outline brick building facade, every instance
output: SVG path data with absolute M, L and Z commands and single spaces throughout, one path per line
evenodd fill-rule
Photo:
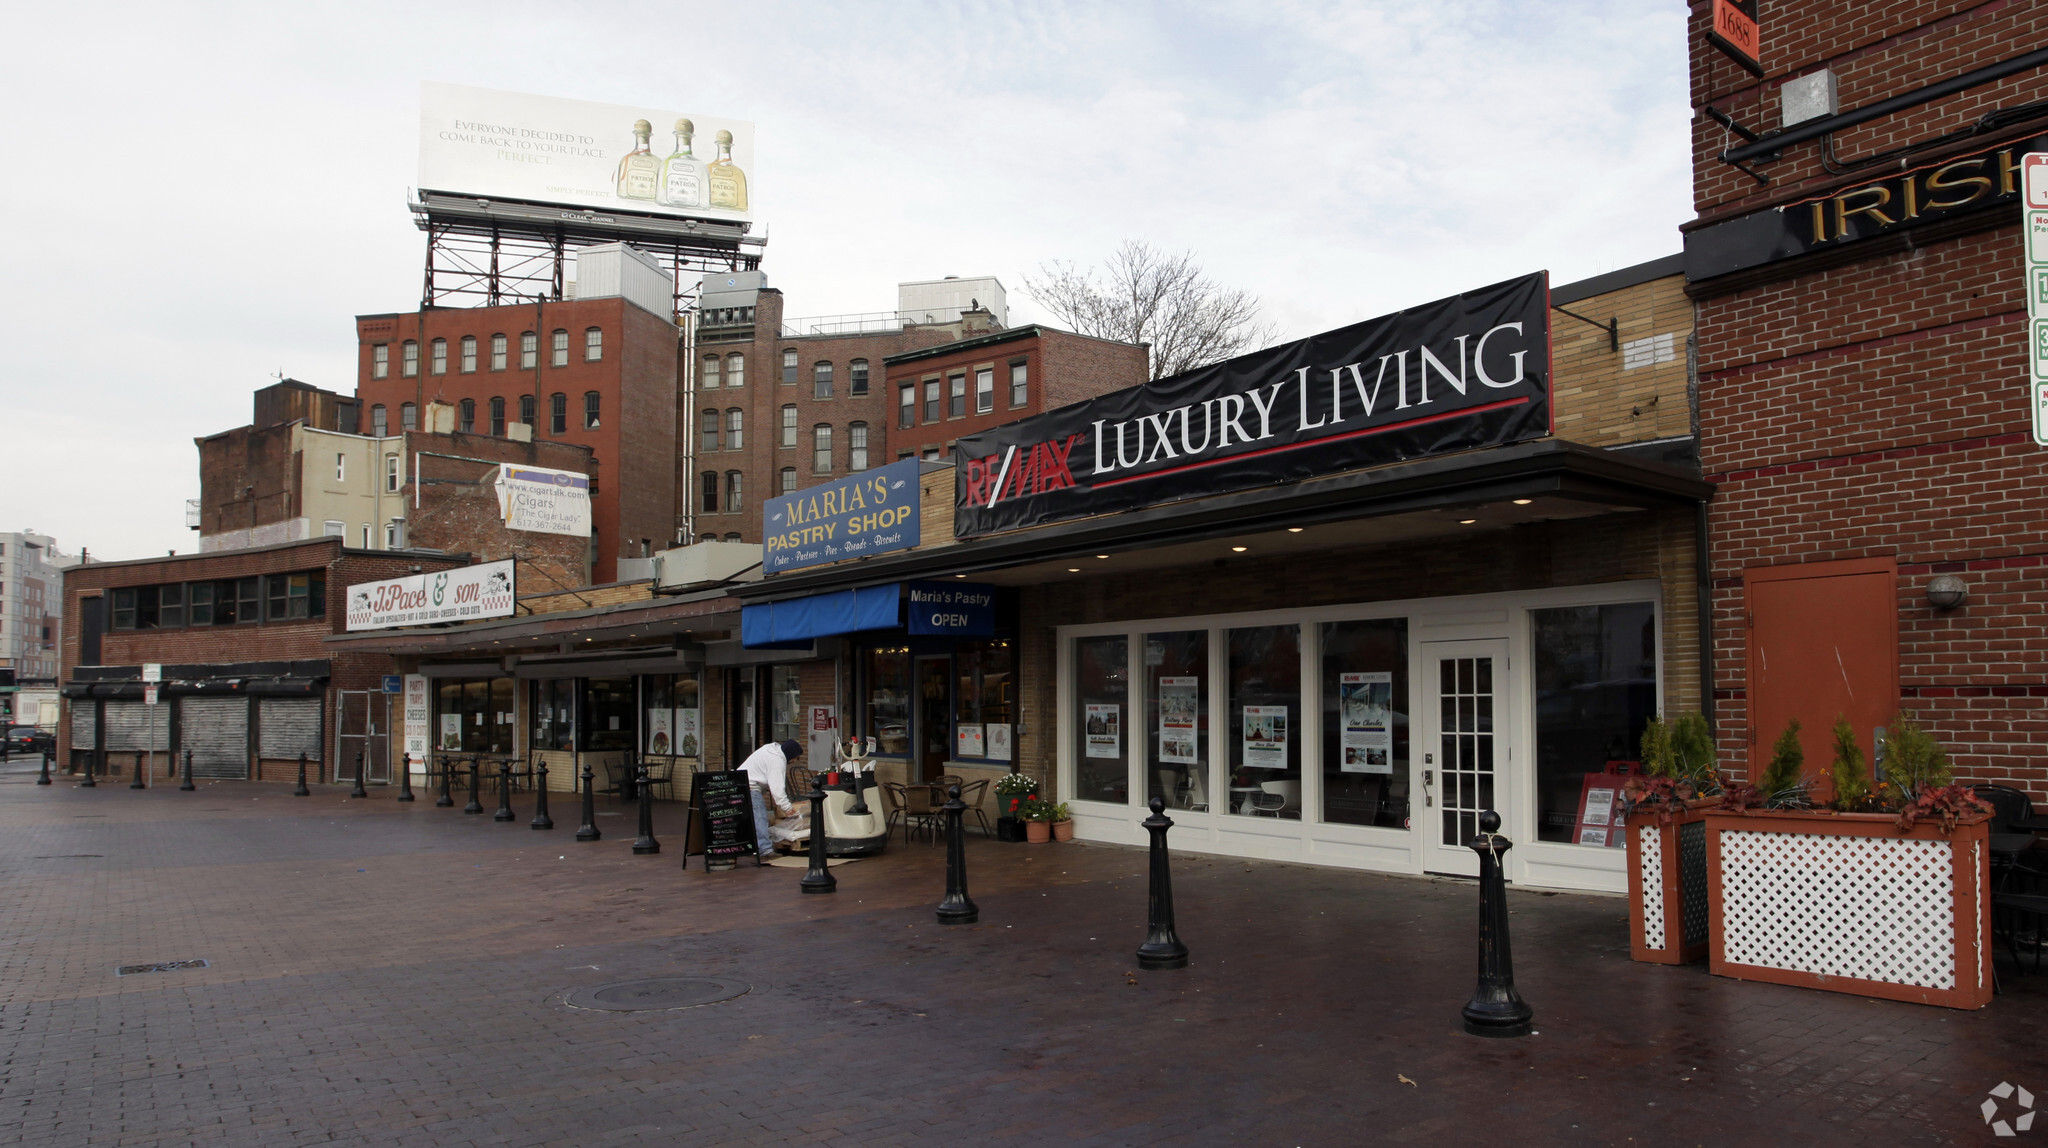
M 1148 347 L 1088 337 L 1033 324 L 964 338 L 957 342 L 899 353 L 884 359 L 894 411 L 886 433 L 889 458 L 949 459 L 957 437 L 1140 383 L 1148 376 Z
M 2048 645 L 2038 606 L 2048 588 L 2048 516 L 2037 497 L 2048 463 L 2029 435 L 2026 313 L 2015 167 L 2048 127 L 2036 102 L 2048 97 L 2048 74 L 2031 67 L 1872 118 L 1856 111 L 2021 55 L 2048 38 L 2048 5 L 1951 3 L 1760 5 L 1761 79 L 1705 43 L 1711 5 L 1691 5 L 1695 219 L 1687 229 L 1687 289 L 1697 302 L 1701 455 L 1712 482 L 1713 710 L 1725 765 L 1755 770 L 1790 719 L 1801 721 L 1809 771 L 1832 760 L 1828 729 L 1848 717 L 1866 756 L 1901 711 L 1921 722 L 1952 754 L 1959 777 L 2048 791 L 2036 744 L 2048 727 Z M 1749 132 L 1804 132 L 1745 156 L 1745 138 L 1722 119 Z M 1936 578 L 1959 578 L 1968 601 L 1952 605 Z

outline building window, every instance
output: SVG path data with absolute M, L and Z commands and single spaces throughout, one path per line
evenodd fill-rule
M 473 399 L 465 398 L 459 402 L 459 430 L 464 433 L 474 433 L 475 425 L 476 404 Z
M 833 399 L 833 369 L 830 361 L 820 361 L 814 364 L 814 398 L 821 399 Z
M 941 448 L 936 446 L 930 446 L 923 449 L 921 459 L 926 462 L 939 462 L 941 459 Z
M 785 495 L 792 493 L 797 489 L 797 470 L 793 467 L 783 467 L 778 474 L 778 492 Z
M 473 336 L 464 336 L 460 342 L 460 360 L 459 369 L 461 373 L 474 373 L 477 368 L 477 339 Z
M 187 587 L 188 609 L 188 624 L 192 626 L 213 625 L 216 584 L 211 582 L 194 582 Z
M 713 452 L 719 450 L 720 438 L 720 412 L 714 408 L 707 408 L 702 412 L 701 425 L 701 444 L 700 448 L 702 452 Z M 715 499 L 710 500 L 715 503 Z
M 395 453 L 385 455 L 385 492 L 397 492 L 400 488 L 402 475 L 401 470 L 401 456 Z
M 853 396 L 866 396 L 869 392 L 869 362 L 865 359 L 853 359 L 849 365 L 849 393 Z
M 385 549 L 390 550 L 404 549 L 404 542 L 403 519 L 394 518 L 388 521 L 385 528 Z
M 995 406 L 993 377 L 994 373 L 993 368 L 977 368 L 975 375 L 975 408 L 978 413 L 991 413 Z
M 730 532 L 725 535 L 723 541 L 731 543 L 737 543 L 742 541 L 742 535 L 738 532 Z
M 1074 798 L 1127 805 L 1129 798 L 1128 766 L 1122 716 L 1128 713 L 1128 640 L 1125 634 L 1077 639 L 1074 646 L 1072 696 L 1079 744 L 1075 747 L 1076 775 Z
M 342 453 L 335 453 L 335 482 L 340 483 L 346 481 L 346 455 Z
M 915 423 L 915 384 L 906 383 L 899 386 L 899 415 L 898 424 L 899 428 L 911 428 Z
M 520 415 L 520 422 L 530 429 L 536 424 L 535 396 L 527 394 L 521 396 L 519 401 Z
M 417 430 L 417 409 L 415 404 L 409 402 L 401 405 L 401 429 L 405 431 L 412 431 Z
M 935 378 L 924 382 L 924 402 L 923 421 L 927 423 L 939 421 L 941 416 L 941 382 Z
M 497 437 L 503 437 L 506 429 L 506 405 L 503 396 L 493 396 L 490 401 L 490 434 Z
M 726 364 L 726 382 L 728 387 L 736 387 L 743 386 L 745 381 L 745 359 L 743 354 L 737 353 L 727 355 Z
M 1010 392 L 1009 403 L 1012 408 L 1019 408 L 1028 404 L 1028 371 L 1026 362 L 1010 363 Z
M 112 591 L 111 628 L 115 630 L 131 630 L 136 628 L 136 590 L 132 588 L 117 588 Z
M 1657 713 L 1657 651 L 1655 609 L 1650 602 L 1530 610 L 1534 672 L 1536 788 L 1539 840 L 1572 844 L 1586 774 L 1601 769 L 1600 762 L 1634 758 L 1647 722 Z
M 601 397 L 598 391 L 587 391 L 584 397 L 584 425 L 586 429 L 594 429 L 600 427 L 600 415 Z
M 557 434 L 566 433 L 567 417 L 567 397 L 565 393 L 557 392 L 550 396 L 550 433 Z
M 718 475 L 714 472 L 703 472 L 701 476 L 701 508 L 703 513 L 710 514 L 718 512 Z
M 743 450 L 743 410 L 736 407 L 726 410 L 726 450 Z
M 569 332 L 565 329 L 556 329 L 552 332 L 550 366 L 559 368 L 568 366 L 569 358 Z
M 717 354 L 704 356 L 700 381 L 700 387 L 704 389 L 716 389 L 720 387 L 721 359 Z
M 601 328 L 592 326 L 586 329 L 585 336 L 585 353 L 584 357 L 586 362 L 597 362 L 602 360 L 603 354 L 603 337 Z
M 780 447 L 784 449 L 794 449 L 797 444 L 798 420 L 798 408 L 793 404 L 786 404 L 780 410 Z
M 832 468 L 832 428 L 830 424 L 819 424 L 813 427 L 813 451 L 814 455 L 813 466 L 814 474 L 828 474 Z
M 386 408 L 383 404 L 374 404 L 371 410 L 371 434 L 375 437 L 386 437 L 388 429 L 388 416 Z
M 728 471 L 726 475 L 726 513 L 740 513 L 743 509 L 743 474 L 738 471 Z
M 433 375 L 445 375 L 447 371 L 447 341 L 442 338 L 436 338 L 430 342 L 430 369 Z
M 967 412 L 966 378 L 964 374 L 953 374 L 949 378 L 949 404 L 948 417 L 955 418 L 964 417 Z
M 267 575 L 267 599 L 266 618 L 271 621 L 303 620 L 324 617 L 324 573 L 312 573 Z
M 377 344 L 372 347 L 371 362 L 371 378 L 376 379 L 385 379 L 388 375 L 389 361 L 388 344 Z
M 508 340 L 506 335 L 499 333 L 491 336 L 491 349 L 490 370 L 495 371 L 503 371 L 507 369 L 507 354 Z
M 863 471 L 868 469 L 868 424 L 863 421 L 857 421 L 849 424 L 848 433 L 849 471 Z
M 412 340 L 406 340 L 402 345 L 401 371 L 402 377 L 417 377 L 419 369 L 419 348 L 417 342 Z
M 786 385 L 794 385 L 797 381 L 799 353 L 794 347 L 783 350 L 782 359 L 781 382 Z
M 520 362 L 522 369 L 531 370 L 537 366 L 538 340 L 537 333 L 532 331 L 522 332 L 521 341 L 521 357 Z

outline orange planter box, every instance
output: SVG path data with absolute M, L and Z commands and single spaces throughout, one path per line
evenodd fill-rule
M 1668 824 L 1661 824 L 1655 810 L 1640 809 L 1630 814 L 1625 823 L 1628 866 L 1631 956 L 1635 961 L 1684 965 L 1707 956 L 1710 919 L 1704 821 L 1708 809 L 1718 804 L 1716 799 L 1700 799 L 1673 814 Z
M 1938 824 L 1924 823 L 1901 833 L 1893 815 L 1763 811 L 1705 815 L 1709 903 L 1710 971 L 1718 975 L 1957 1008 L 1982 1008 L 1993 993 L 1987 818 L 1972 818 L 1946 834 Z

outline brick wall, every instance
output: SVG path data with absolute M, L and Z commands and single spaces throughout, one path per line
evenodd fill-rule
M 526 589 L 590 584 L 589 542 L 585 538 L 508 529 L 500 513 L 494 480 L 500 462 L 590 474 L 592 449 L 583 445 L 539 440 L 523 443 L 483 434 L 407 434 L 405 448 L 408 463 L 416 459 L 418 473 L 410 474 L 401 495 L 407 517 L 407 543 L 411 546 L 472 555 L 477 563 L 520 558 L 516 584 Z
M 1572 312 L 1600 322 L 1618 320 L 1618 340 L 1622 345 L 1669 336 L 1671 357 L 1659 363 L 1651 346 L 1635 350 L 1641 365 L 1631 367 L 1628 353 L 1616 350 L 1606 331 L 1564 314 L 1551 315 L 1554 425 L 1559 438 L 1602 447 L 1691 434 L 1685 349 L 1693 328 L 1693 302 L 1685 296 L 1683 276 L 1673 275 L 1564 304 Z
M 1042 370 L 1038 376 L 1033 402 L 1033 411 L 1054 409 L 1148 381 L 1149 375 L 1149 346 L 1097 339 L 1061 331 L 1047 330 L 1042 342 Z

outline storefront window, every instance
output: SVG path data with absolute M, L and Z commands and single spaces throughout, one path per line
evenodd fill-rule
M 1076 639 L 1074 663 L 1076 722 L 1080 740 L 1075 752 L 1077 799 L 1127 804 L 1129 800 L 1129 774 L 1124 728 L 1128 697 L 1127 638 L 1121 635 Z
M 669 675 L 649 675 L 642 679 L 643 752 L 653 756 L 671 755 L 693 758 L 700 756 L 701 726 L 698 678 L 695 673 Z
M 574 713 L 575 681 L 571 679 L 533 680 L 529 700 L 530 726 L 530 744 L 535 750 L 574 750 Z
M 1540 840 L 1572 843 L 1589 776 L 1606 772 L 1607 762 L 1636 760 L 1643 728 L 1656 712 L 1656 630 L 1653 604 L 1639 603 L 1532 610 L 1535 677 L 1537 788 Z M 1619 846 L 1619 835 L 1603 833 L 1600 844 Z
M 635 696 L 634 681 L 630 678 L 584 680 L 580 710 L 580 745 L 584 751 L 632 750 L 635 746 Z
M 956 650 L 953 664 L 956 675 L 954 729 L 956 759 L 985 760 L 1007 763 L 1013 760 L 1015 662 L 1011 643 L 1005 640 L 961 643 Z
M 491 679 L 443 679 L 436 682 L 436 750 L 445 753 L 510 754 L 514 752 L 513 682 L 508 678 Z
M 1298 625 L 1239 628 L 1229 631 L 1230 725 L 1225 734 L 1230 747 L 1231 791 L 1234 812 L 1299 820 L 1301 813 L 1300 747 L 1297 724 L 1300 713 L 1300 653 Z
M 866 649 L 864 660 L 864 694 L 861 733 L 877 740 L 878 754 L 907 758 L 909 751 L 910 654 L 906 646 Z
M 1326 623 L 1322 629 L 1322 815 L 1325 822 L 1407 828 L 1409 815 L 1409 692 L 1406 618 Z
M 797 665 L 779 664 L 771 667 L 771 724 L 770 741 L 794 740 L 808 748 L 808 743 L 799 669 Z
M 1208 656 L 1207 630 L 1145 634 L 1143 652 L 1145 701 L 1146 771 L 1147 796 L 1161 798 L 1169 808 L 1199 811 L 1209 810 L 1209 787 Z

